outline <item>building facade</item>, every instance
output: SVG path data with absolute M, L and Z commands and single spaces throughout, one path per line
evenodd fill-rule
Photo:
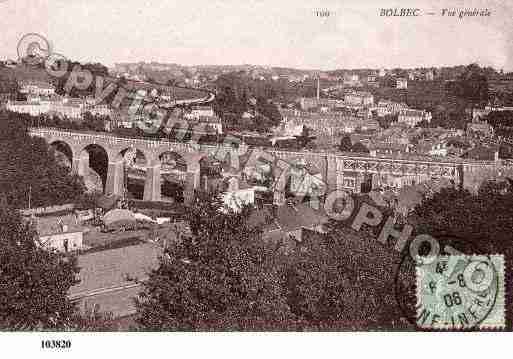
M 374 103 L 374 99 L 373 95 L 367 92 L 353 91 L 354 92 L 349 92 L 345 94 L 344 95 L 344 102 L 346 105 L 353 106 L 372 106 Z
M 410 127 L 415 127 L 419 123 L 425 120 L 429 123 L 432 117 L 430 112 L 423 110 L 408 109 L 404 109 L 399 112 L 398 117 L 398 123 L 404 124 Z

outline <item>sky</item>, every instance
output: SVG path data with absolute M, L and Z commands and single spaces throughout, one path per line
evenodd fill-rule
M 17 58 L 17 44 L 24 34 L 34 32 L 42 35 L 51 43 L 53 51 L 73 60 L 100 62 L 110 67 L 117 62 L 153 61 L 189 65 L 212 64 L 249 64 L 326 70 L 340 68 L 380 68 L 464 65 L 474 62 L 513 72 L 513 2 L 509 0 L 444 0 L 377 1 L 373 0 L 259 0 L 185 0 L 0 0 L 0 58 Z M 466 18 L 442 16 L 440 12 L 444 9 L 488 8 L 491 16 Z M 419 8 L 422 15 L 417 17 L 380 17 L 380 8 Z M 320 9 L 330 10 L 330 17 L 315 16 L 315 11 Z M 432 10 L 436 15 L 425 15 Z

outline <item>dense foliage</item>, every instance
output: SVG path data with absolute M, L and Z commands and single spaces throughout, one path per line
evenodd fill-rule
M 277 241 L 262 238 L 258 229 L 248 225 L 246 218 L 252 210 L 245 208 L 240 214 L 220 212 L 219 205 L 201 201 L 191 211 L 190 220 L 193 238 L 171 246 L 162 260 L 159 268 L 151 273 L 137 302 L 138 311 L 137 320 L 140 328 L 147 330 L 327 330 L 383 328 L 404 328 L 407 324 L 400 316 L 393 297 L 393 268 L 397 255 L 369 237 L 367 231 L 360 234 L 341 223 L 334 225 L 332 232 L 327 236 L 312 232 L 300 242 L 289 238 Z
M 62 60 L 54 65 L 56 69 L 60 70 L 67 69 L 66 73 L 62 76 L 53 78 L 52 80 L 56 87 L 56 92 L 61 95 L 67 94 L 73 97 L 95 96 L 95 79 L 98 75 L 105 78 L 108 77 L 108 68 L 100 63 L 92 63 L 82 64 L 76 61 Z M 79 75 L 81 71 L 89 71 L 93 77 L 90 85 L 85 89 L 81 89 L 75 86 L 67 93 L 65 86 L 74 70 Z
M 513 111 L 508 110 L 506 111 L 492 111 L 483 119 L 487 122 L 494 128 L 494 131 L 497 136 L 501 136 L 509 139 L 513 139 Z
M 219 204 L 201 201 L 191 208 L 190 223 L 194 238 L 173 246 L 162 260 L 159 268 L 151 273 L 148 282 L 144 283 L 145 289 L 137 302 L 138 312 L 137 321 L 144 330 L 270 330 L 288 327 L 294 318 L 285 300 L 277 271 L 270 260 L 272 253 L 265 251 L 261 245 L 259 230 L 248 225 L 246 221 L 247 209 L 238 214 L 221 212 Z
M 4 203 L 0 208 L 0 330 L 49 330 L 63 329 L 75 327 L 76 309 L 72 302 L 67 299 L 67 293 L 70 287 L 76 283 L 76 276 L 78 269 L 75 259 L 58 253 L 45 250 L 38 246 L 34 239 L 35 233 L 32 227 L 27 223 L 23 222 L 18 211 L 8 206 Z
M 220 77 L 216 82 L 217 92 L 216 98 L 214 104 L 214 109 L 221 118 L 223 122 L 223 127 L 227 129 L 242 131 L 247 130 L 251 131 L 266 132 L 271 128 L 278 125 L 282 118 L 277 106 L 269 100 L 276 98 L 276 94 L 271 87 L 266 87 L 263 90 L 256 86 L 254 81 L 242 74 L 232 73 Z M 245 112 L 254 114 L 252 118 L 243 118 L 242 116 Z
M 511 253 L 511 233 L 513 233 L 513 193 L 506 182 L 485 182 L 480 188 L 478 194 L 473 194 L 466 190 L 451 188 L 446 188 L 426 199 L 413 212 L 412 218 L 418 230 L 423 233 L 444 232 L 464 238 L 470 243 L 488 253 Z
M 0 194 L 4 196 L 9 204 L 18 208 L 26 208 L 29 204 L 29 197 L 31 207 L 53 205 L 71 202 L 83 193 L 84 187 L 82 180 L 76 175 L 72 175 L 69 168 L 58 163 L 53 152 L 45 140 L 28 135 L 26 124 L 18 118 L 18 114 L 10 113 L 0 113 L 0 143 L 2 147 L 0 154 Z
M 487 104 L 489 98 L 488 87 L 488 73 L 486 68 L 482 68 L 476 64 L 470 64 L 465 69 L 455 80 L 447 83 L 446 86 L 449 93 L 463 99 L 471 106 L 483 106 Z
M 353 144 L 350 135 L 346 135 L 341 138 L 341 140 L 338 149 L 343 152 L 367 153 L 369 153 L 369 151 L 365 145 L 358 141 Z

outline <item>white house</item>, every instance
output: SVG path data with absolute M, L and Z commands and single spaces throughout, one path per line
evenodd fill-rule
M 344 95 L 344 102 L 346 105 L 355 106 L 370 106 L 374 103 L 374 99 L 373 95 L 367 92 L 355 91 L 353 92 L 349 92 Z
M 54 249 L 61 252 L 66 252 L 71 251 L 78 250 L 83 248 L 83 231 L 77 231 L 75 232 L 56 233 L 49 235 L 40 237 L 39 240 L 42 246 L 48 249 Z
M 41 81 L 21 81 L 20 84 L 20 92 L 26 94 L 31 94 L 49 96 L 55 94 L 55 87 L 49 83 Z
M 432 117 L 431 113 L 424 110 L 404 109 L 399 112 L 398 117 L 398 123 L 403 123 L 411 127 L 415 126 L 422 121 L 430 122 Z
M 78 217 L 69 214 L 61 216 L 32 217 L 32 221 L 35 225 L 39 238 L 38 242 L 43 248 L 52 249 L 63 252 L 73 251 L 83 249 L 83 228 L 78 221 Z
M 229 178 L 226 180 L 227 188 L 225 192 L 221 195 L 224 205 L 229 208 L 236 212 L 241 210 L 242 206 L 247 205 L 254 204 L 255 200 L 255 189 L 244 182 L 239 180 L 239 178 L 234 176 Z
M 409 81 L 405 78 L 398 78 L 396 81 L 396 88 L 399 89 L 406 89 L 407 87 L 407 81 Z

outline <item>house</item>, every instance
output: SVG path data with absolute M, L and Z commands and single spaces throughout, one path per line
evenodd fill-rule
M 405 144 L 394 143 L 384 142 L 374 142 L 369 145 L 369 152 L 372 157 L 381 156 L 399 155 L 401 154 L 408 153 L 411 145 Z
M 321 172 L 315 164 L 309 163 L 302 158 L 290 162 L 290 190 L 295 196 L 302 197 L 307 195 L 314 196 L 321 196 L 324 185 Z
M 20 92 L 26 94 L 31 94 L 49 96 L 55 94 L 55 87 L 49 83 L 42 81 L 20 81 Z
M 200 116 L 192 123 L 196 125 L 194 126 L 199 126 L 200 130 L 203 132 L 219 134 L 223 133 L 222 121 L 219 117 L 214 115 L 215 116 Z
M 448 150 L 445 142 L 435 142 L 431 147 L 430 151 L 428 153 L 429 155 L 434 156 L 447 156 L 448 152 Z
M 472 121 L 480 120 L 488 115 L 491 111 L 489 108 L 481 109 L 483 108 L 472 108 L 470 109 L 466 109 L 465 112 L 471 116 Z
M 102 105 L 91 106 L 86 108 L 85 111 L 87 111 L 91 113 L 92 115 L 103 116 L 111 116 L 112 114 L 112 109 L 106 104 L 100 104 Z
M 304 124 L 297 125 L 292 122 L 288 121 L 283 123 L 281 130 L 281 136 L 299 136 L 303 133 L 305 126 Z
M 283 118 L 282 123 L 283 128 L 286 127 L 291 128 L 302 125 L 307 127 L 312 130 L 313 134 L 317 136 L 325 135 L 330 136 L 336 136 L 342 133 L 347 133 L 354 132 L 363 120 L 355 115 L 344 112 L 316 113 L 311 113 L 302 111 L 285 109 L 281 109 L 280 112 Z
M 493 135 L 493 127 L 486 122 L 477 119 L 472 121 L 472 122 L 467 124 L 467 134 L 470 135 L 474 134 L 478 134 L 486 136 L 490 136 Z
M 56 250 L 62 252 L 66 252 L 84 249 L 83 240 L 84 228 L 79 222 L 77 216 L 70 214 L 60 216 L 44 216 L 40 217 L 32 216 L 30 220 L 31 220 L 36 229 L 39 239 L 38 244 L 45 248 Z
M 215 115 L 212 106 L 193 106 L 191 110 L 191 114 L 194 118 L 205 117 L 214 117 Z
M 406 109 L 409 107 L 405 104 L 386 100 L 381 100 L 378 102 L 377 109 L 377 114 L 379 117 L 383 117 L 387 115 L 393 115 L 397 114 L 402 110 Z
M 80 99 L 77 99 L 62 97 L 55 95 L 50 96 L 32 93 L 27 93 L 27 101 L 8 101 L 6 105 L 7 110 L 20 113 L 26 113 L 35 116 L 45 114 L 63 116 L 73 119 L 78 119 L 82 118 L 85 112 L 90 112 L 97 115 L 112 115 L 112 111 L 107 105 L 87 106 L 87 102 Z
M 345 74 L 344 77 L 344 85 L 349 87 L 356 86 L 360 85 L 359 78 L 358 74 Z
M 42 107 L 39 102 L 27 101 L 8 101 L 5 106 L 8 111 L 31 114 L 29 115 L 33 116 L 37 116 L 48 111 Z
M 374 98 L 373 95 L 368 92 L 358 91 L 352 91 L 344 94 L 344 102 L 346 105 L 353 106 L 372 106 L 374 102 Z
M 240 211 L 244 205 L 250 205 L 254 204 L 255 200 L 255 189 L 251 186 L 243 179 L 242 179 L 237 176 L 230 176 L 225 179 L 225 189 L 221 196 L 223 202 L 225 206 L 236 212 Z
M 306 111 L 320 107 L 324 107 L 330 109 L 334 108 L 335 107 L 341 103 L 341 101 L 340 100 L 324 98 L 304 98 L 304 97 L 299 99 L 300 108 L 305 111 Z
M 242 119 L 249 120 L 253 119 L 255 117 L 254 115 L 247 111 L 245 111 L 241 116 Z
M 407 87 L 408 80 L 405 78 L 397 78 L 396 81 L 396 88 L 399 89 L 406 89 Z
M 419 122 L 425 121 L 430 122 L 432 117 L 431 113 L 424 110 L 404 109 L 399 111 L 398 118 L 398 123 L 405 124 L 410 127 L 415 127 Z
M 420 140 L 416 146 L 416 152 L 422 154 L 426 154 L 432 156 L 447 156 L 448 150 L 447 143 L 444 141 L 437 141 L 429 139 L 427 140 Z
M 248 223 L 253 226 L 261 226 L 263 230 L 263 240 L 274 240 L 279 241 L 291 239 L 297 242 L 302 242 L 305 230 L 314 231 L 318 233 L 325 233 L 325 226 L 330 219 L 323 209 L 317 210 L 303 203 L 297 203 L 289 202 L 285 205 L 279 206 L 265 205 L 261 208 L 255 210 L 248 218 Z
M 380 129 L 381 128 L 378 122 L 374 120 L 366 120 L 362 121 L 359 127 L 360 130 L 363 131 L 375 131 Z

